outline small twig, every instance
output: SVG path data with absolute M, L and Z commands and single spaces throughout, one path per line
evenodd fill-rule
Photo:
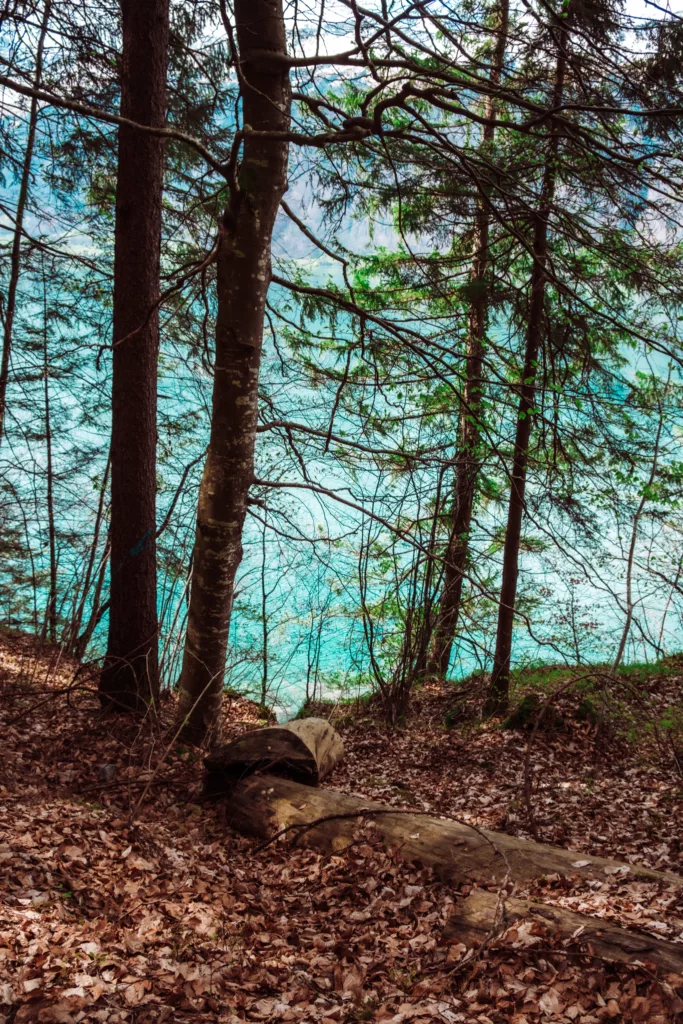
M 141 333 L 149 324 L 154 314 L 163 304 L 169 298 L 184 287 L 187 282 L 205 270 L 208 266 L 214 262 L 217 254 L 220 240 L 219 236 L 214 242 L 210 251 L 201 262 L 179 277 L 174 284 L 164 291 L 150 307 L 143 323 L 123 337 L 112 343 L 112 349 L 117 347 L 131 340 Z
M 98 791 L 103 792 L 125 787 L 140 786 L 144 786 L 161 785 L 182 780 L 184 774 L 179 773 L 154 780 L 140 779 L 125 779 L 110 783 L 102 783 L 86 787 L 78 791 L 79 795 L 91 792 Z
M 577 683 L 594 677 L 600 673 L 592 672 L 567 680 L 549 695 L 537 714 L 532 731 L 527 741 L 524 764 L 524 777 L 523 792 L 527 813 L 528 825 L 535 842 L 540 842 L 533 806 L 532 793 L 531 756 L 532 746 L 541 723 L 553 702 L 565 691 Z
M 153 783 L 154 777 L 159 771 L 164 764 L 173 746 L 177 741 L 185 725 L 187 720 L 194 710 L 197 705 L 213 682 L 213 676 L 203 689 L 190 709 L 187 715 L 171 727 L 172 737 L 163 753 L 161 758 L 154 770 L 152 777 L 147 784 L 130 813 L 130 818 L 131 824 L 135 819 L 135 817 L 144 800 L 149 789 Z
M 366 816 L 408 815 L 436 817 L 433 812 L 411 809 L 379 808 L 365 807 L 353 812 L 342 812 L 321 817 L 309 822 L 293 823 L 280 830 L 264 843 L 257 847 L 254 853 L 259 854 L 282 836 L 296 829 L 300 830 L 292 843 L 293 847 L 304 834 L 319 825 L 330 821 L 347 820 Z M 506 866 L 506 872 L 498 890 L 498 899 L 492 928 L 489 934 L 485 936 L 477 954 L 458 966 L 459 969 L 479 959 L 482 955 L 488 943 L 500 929 L 500 925 L 504 920 L 505 896 L 512 869 L 504 850 L 500 849 L 492 838 L 477 826 L 456 817 L 442 814 L 440 818 L 453 821 L 472 830 L 491 846 L 495 854 L 503 859 Z
M 76 690 L 81 689 L 96 695 L 97 691 L 82 683 L 76 683 L 62 689 L 51 691 L 48 697 L 29 708 L 25 709 L 15 717 L 4 724 L 4 728 L 8 728 L 15 724 L 23 718 L 33 713 L 48 704 L 56 697 L 70 694 Z

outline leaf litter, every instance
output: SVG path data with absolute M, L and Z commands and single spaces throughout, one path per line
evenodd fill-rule
M 464 1024 L 631 1021 L 658 1024 L 683 1018 L 683 977 L 659 976 L 651 964 L 629 967 L 601 961 L 553 939 L 539 922 L 521 922 L 475 953 L 441 936 L 456 899 L 471 889 L 443 884 L 421 867 L 408 865 L 379 842 L 371 822 L 359 824 L 351 848 L 329 858 L 283 840 L 257 854 L 258 843 L 226 830 L 220 805 L 201 803 L 201 759 L 197 751 L 170 742 L 174 698 L 163 700 L 158 721 L 135 722 L 100 711 L 91 678 L 55 651 L 18 636 L 0 637 L 4 769 L 0 789 L 0 1022 L 84 1022 L 287 1021 L 338 1024 L 359 1021 Z M 417 696 L 407 731 L 386 737 L 372 714 L 359 713 L 340 723 L 347 749 L 345 764 L 330 778 L 330 787 L 525 835 L 517 797 L 524 751 L 519 735 L 490 730 L 446 732 L 434 728 L 434 717 L 447 695 L 427 686 Z M 663 765 L 631 753 L 603 762 L 577 732 L 538 740 L 534 752 L 542 839 L 582 851 L 676 869 L 681 825 L 670 796 L 676 787 Z M 599 883 L 551 876 L 515 892 L 665 937 L 683 940 L 681 893 L 671 887 L 631 880 L 622 873 Z M 235 699 L 226 706 L 225 733 L 230 736 L 260 724 L 256 705 Z M 579 788 L 589 771 L 594 781 L 590 797 Z

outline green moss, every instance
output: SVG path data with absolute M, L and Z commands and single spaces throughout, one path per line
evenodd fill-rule
M 312 717 L 322 717 L 329 718 L 334 714 L 335 720 L 339 721 L 345 717 L 344 710 L 369 708 L 376 696 L 373 692 L 367 691 L 356 696 L 350 697 L 341 697 L 337 700 L 314 700 L 305 702 L 294 716 L 295 721 Z
M 598 711 L 593 700 L 589 696 L 585 696 L 582 700 L 577 710 L 577 718 L 579 721 L 588 722 L 593 725 L 597 724 L 599 718 Z
M 517 706 L 502 724 L 503 729 L 527 729 L 534 728 L 538 720 L 538 729 L 549 730 L 562 728 L 564 724 L 563 719 L 552 706 L 543 705 L 538 693 L 528 693 L 521 700 Z
M 447 712 L 444 719 L 444 725 L 449 729 L 462 724 L 467 721 L 468 715 L 467 709 L 464 703 L 460 702 L 453 705 Z
M 535 693 L 528 693 L 522 699 L 517 706 L 512 712 L 504 721 L 502 727 L 505 729 L 524 729 L 533 725 L 538 713 L 540 705 L 540 697 Z

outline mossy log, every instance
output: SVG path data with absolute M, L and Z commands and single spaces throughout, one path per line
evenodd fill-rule
M 683 879 L 676 875 L 515 838 L 506 834 L 471 828 L 465 824 L 410 812 L 397 812 L 384 805 L 327 789 L 315 789 L 284 778 L 258 775 L 250 777 L 226 790 L 226 815 L 228 824 L 245 834 L 267 839 L 283 828 L 305 825 L 319 819 L 325 819 L 302 833 L 302 841 L 328 852 L 337 852 L 349 845 L 360 820 L 365 815 L 388 844 L 397 848 L 406 861 L 418 861 L 433 868 L 440 877 L 460 883 L 467 881 L 483 882 L 502 881 L 508 874 L 512 880 L 525 881 L 556 873 L 601 879 L 620 874 L 632 879 L 639 878 L 683 886 Z M 291 831 L 292 838 L 303 830 L 296 828 Z
M 206 771 L 206 794 L 217 794 L 228 791 L 239 781 L 257 772 L 286 777 L 314 787 L 326 777 L 343 756 L 343 742 L 334 728 L 324 719 L 308 718 L 249 732 L 231 742 L 217 746 L 205 760 Z
M 593 955 L 610 961 L 652 963 L 664 971 L 683 975 L 683 945 L 667 941 L 654 936 L 630 931 L 610 921 L 578 914 L 565 909 L 514 898 L 506 898 L 501 920 L 496 921 L 498 898 L 496 894 L 485 891 L 474 891 L 470 896 L 456 903 L 442 934 L 442 941 L 453 943 L 460 942 L 468 946 L 478 946 L 486 939 L 490 939 L 494 928 L 499 935 L 511 927 L 524 921 L 536 922 L 553 935 L 564 940 L 574 940 L 568 948 L 587 945 Z M 523 942 L 529 945 L 529 939 L 525 936 Z

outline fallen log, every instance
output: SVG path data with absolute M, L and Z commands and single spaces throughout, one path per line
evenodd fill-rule
M 309 718 L 249 732 L 232 741 L 216 747 L 205 760 L 206 774 L 205 792 L 208 796 L 226 792 L 239 781 L 257 772 L 281 776 L 315 787 L 343 757 L 343 743 L 340 736 L 328 722 L 319 718 Z
M 578 914 L 561 908 L 514 898 L 506 898 L 502 910 L 502 920 L 497 921 L 498 899 L 496 894 L 485 891 L 475 891 L 470 896 L 457 902 L 442 933 L 442 941 L 448 943 L 463 943 L 468 946 L 477 946 L 490 939 L 494 930 L 499 935 L 523 921 L 537 922 L 555 936 L 582 944 L 588 944 L 592 953 L 602 959 L 623 962 L 650 962 L 665 971 L 683 975 L 683 945 L 645 934 L 630 931 L 610 921 Z M 530 946 L 529 936 L 525 936 L 523 942 Z
M 400 811 L 359 797 L 313 788 L 341 757 L 343 746 L 335 731 L 323 720 L 309 719 L 282 727 L 260 730 L 222 747 L 207 759 L 207 790 L 226 795 L 226 821 L 240 832 L 270 841 L 284 832 L 326 852 L 339 852 L 350 844 L 361 820 L 367 819 L 404 860 L 430 866 L 440 878 L 456 882 L 525 881 L 551 874 L 603 878 L 617 875 L 654 881 L 661 884 L 683 886 L 683 879 L 675 874 L 564 850 L 412 811 Z M 604 920 L 580 915 L 564 909 L 514 898 L 505 898 L 503 921 L 497 921 L 498 896 L 487 891 L 476 891 L 456 904 L 441 939 L 474 945 L 524 920 L 539 922 L 565 940 L 588 943 L 593 956 L 623 962 L 652 962 L 666 972 L 683 973 L 683 945 L 629 931 Z M 278 772 L 274 774 L 252 774 L 262 770 Z M 308 786 L 293 780 L 302 777 Z
M 281 829 L 292 827 L 291 838 L 300 833 L 303 842 L 328 852 L 339 852 L 351 843 L 360 818 L 367 817 L 390 846 L 397 848 L 402 858 L 408 861 L 419 861 L 432 868 L 441 878 L 459 883 L 467 881 L 484 882 L 501 881 L 508 877 L 515 881 L 523 881 L 557 873 L 602 879 L 617 875 L 683 886 L 683 879 L 674 874 L 544 845 L 433 816 L 395 810 L 375 802 L 325 789 L 316 789 L 276 776 L 252 776 L 226 790 L 226 822 L 242 833 L 268 840 Z

